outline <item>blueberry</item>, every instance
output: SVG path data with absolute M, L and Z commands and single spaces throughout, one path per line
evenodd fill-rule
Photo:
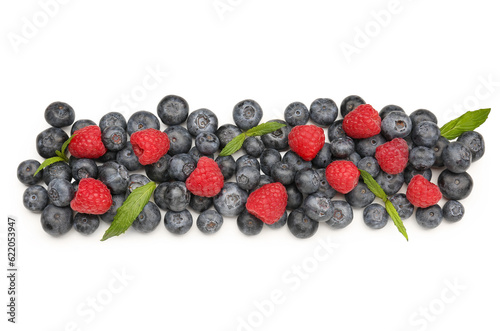
M 123 194 L 127 191 L 128 185 L 130 178 L 129 173 L 126 167 L 114 161 L 110 161 L 105 163 L 99 168 L 98 179 L 106 185 L 110 190 L 111 194 Z
M 403 173 L 395 174 L 389 174 L 381 170 L 379 174 L 375 179 L 377 182 L 382 188 L 387 195 L 394 195 L 400 190 L 404 183 L 404 175 Z
M 48 185 L 53 179 L 58 178 L 64 179 L 70 182 L 72 178 L 72 174 L 70 166 L 66 163 L 61 161 L 51 164 L 43 169 L 43 181 Z
M 336 193 L 335 189 L 329 184 L 326 178 L 326 170 L 325 168 L 321 168 L 316 170 L 317 173 L 319 178 L 319 187 L 317 193 L 319 193 L 325 196 L 330 199 L 334 197 Z
M 127 135 L 126 130 L 119 126 L 110 126 L 105 128 L 102 132 L 101 139 L 103 143 L 107 150 L 114 151 L 119 151 L 125 147 L 127 143 Z
M 374 203 L 369 205 L 364 209 L 363 214 L 363 219 L 365 224 L 369 227 L 373 229 L 379 229 L 384 228 L 388 221 L 389 216 L 384 206 Z
M 416 213 L 416 220 L 419 225 L 425 228 L 430 229 L 435 228 L 441 223 L 443 216 L 442 208 L 438 205 L 433 205 L 426 208 L 417 208 Z
M 84 127 L 95 125 L 97 124 L 93 121 L 88 119 L 82 119 L 74 122 L 72 126 L 70 131 L 72 136 L 77 130 L 78 130 Z
M 208 234 L 212 234 L 218 232 L 223 224 L 223 218 L 217 211 L 213 210 L 206 210 L 198 216 L 196 224 L 199 230 L 203 233 Z
M 135 171 L 141 169 L 143 166 L 139 161 L 137 156 L 133 150 L 132 144 L 128 140 L 125 147 L 116 153 L 116 161 L 124 166 L 130 171 Z
M 245 190 L 249 191 L 253 189 L 258 185 L 260 178 L 260 171 L 254 167 L 250 166 L 244 166 L 239 168 L 236 172 L 236 181 L 239 187 Z
M 193 158 L 190 154 L 181 153 L 183 154 L 178 154 L 173 156 L 170 161 L 168 171 L 168 176 L 174 180 L 181 181 L 185 181 L 194 170 L 195 170 L 197 162 Z
M 346 200 L 352 207 L 357 208 L 363 208 L 372 203 L 375 199 L 375 195 L 368 189 L 367 185 L 360 181 L 351 191 L 344 195 Z
M 359 169 L 367 171 L 371 176 L 375 178 L 380 172 L 380 167 L 377 160 L 374 157 L 370 156 L 365 156 L 367 157 L 363 157 L 358 163 L 357 166 Z
M 165 194 L 170 184 L 170 182 L 163 182 L 158 185 L 155 189 L 153 193 L 153 199 L 155 203 L 160 209 L 164 210 L 168 210 L 168 204 L 165 198 Z
M 221 191 L 214 197 L 214 206 L 217 211 L 223 216 L 230 217 L 234 217 L 240 214 L 245 208 L 246 203 L 248 198 L 248 193 L 240 188 L 237 183 L 231 182 L 226 182 L 223 187 Z
M 264 223 L 260 219 L 249 213 L 246 209 L 238 215 L 237 220 L 237 225 L 240 231 L 244 234 L 248 236 L 253 236 L 259 234 L 262 230 Z
M 17 177 L 20 182 L 26 185 L 33 185 L 38 183 L 42 180 L 43 176 L 43 170 L 39 172 L 34 176 L 35 173 L 40 166 L 41 165 L 38 161 L 33 159 L 29 159 L 22 162 L 18 165 L 17 172 Z
M 263 112 L 259 104 L 253 100 L 248 99 L 241 101 L 234 106 L 232 115 L 235 124 L 241 129 L 245 131 L 258 125 L 263 116 Z
M 326 168 L 332 161 L 332 154 L 330 150 L 330 143 L 325 142 L 325 143 L 321 149 L 317 154 L 312 161 L 312 165 L 318 168 Z
M 361 160 L 361 156 L 357 153 L 356 152 L 352 153 L 345 159 L 352 162 L 357 166 L 359 161 Z
M 442 155 L 444 166 L 449 170 L 455 173 L 461 173 L 466 171 L 470 167 L 472 160 L 472 154 L 469 148 L 460 142 L 456 141 L 449 144 L 443 150 Z
M 275 163 L 280 162 L 282 158 L 280 152 L 275 149 L 266 148 L 262 153 L 260 156 L 260 163 L 262 172 L 267 175 L 271 175 L 271 171 L 272 167 Z
M 107 223 L 111 223 L 116 215 L 117 211 L 118 208 L 122 206 L 122 205 L 125 200 L 125 195 L 123 194 L 119 194 L 115 195 L 112 195 L 112 204 L 109 210 L 105 213 L 100 215 L 100 219 L 105 222 Z
M 160 183 L 165 182 L 170 180 L 170 178 L 167 171 L 171 160 L 171 155 L 165 154 L 157 162 L 145 166 L 145 171 L 147 176 L 153 181 Z
M 438 186 L 443 196 L 448 199 L 453 200 L 458 200 L 463 199 L 469 196 L 473 188 L 473 180 L 471 176 L 466 172 L 460 173 L 454 173 L 447 169 L 442 171 L 438 178 Z
M 332 155 L 333 158 L 342 159 L 346 158 L 355 151 L 355 145 L 353 140 L 349 137 L 345 137 L 343 138 L 338 138 L 331 141 L 330 146 L 330 151 Z
M 241 129 L 236 126 L 232 124 L 225 124 L 221 126 L 220 126 L 215 133 L 216 135 L 219 139 L 220 144 L 219 148 L 222 150 L 229 142 L 237 136 L 242 133 Z
M 458 137 L 457 142 L 461 143 L 470 149 L 472 156 L 472 163 L 478 160 L 484 155 L 485 149 L 485 143 L 483 138 L 481 134 L 475 131 L 468 131 L 463 133 Z
M 249 166 L 253 167 L 258 170 L 260 170 L 260 164 L 257 158 L 253 157 L 254 156 L 246 155 L 245 154 L 241 156 L 236 160 L 236 171 L 240 168 L 242 167 Z
M 247 138 L 246 138 L 243 143 L 242 148 L 245 152 L 247 154 L 257 158 L 261 155 L 265 148 L 264 144 L 261 139 L 257 137 L 252 136 Z
M 428 110 L 424 109 L 418 109 L 410 114 L 410 118 L 412 122 L 413 127 L 414 127 L 421 122 L 425 121 L 429 121 L 434 123 L 437 124 L 437 118 L 433 113 Z
M 170 146 L 168 152 L 171 156 L 183 153 L 188 153 L 191 148 L 192 144 L 192 138 L 190 134 L 187 129 L 179 125 L 171 126 L 164 130 L 168 137 L 170 142 Z
M 45 119 L 49 125 L 59 128 L 71 125 L 75 119 L 75 113 L 73 109 L 69 104 L 62 102 L 52 102 L 46 109 L 44 115 Z
M 394 105 L 386 105 L 388 106 L 384 106 L 379 112 L 379 116 L 381 117 L 382 121 L 389 113 L 394 112 L 399 112 L 404 114 L 405 112 L 400 106 Z
M 277 229 L 281 228 L 286 224 L 288 216 L 286 210 L 282 215 L 279 220 L 272 224 L 266 224 L 267 226 L 268 227 L 272 229 Z
M 414 207 L 409 201 L 406 197 L 406 194 L 402 193 L 398 193 L 389 197 L 389 199 L 392 203 L 399 215 L 402 221 L 403 220 L 407 219 L 413 214 L 414 208 Z
M 41 224 L 44 231 L 51 235 L 55 237 L 61 236 L 71 230 L 73 223 L 73 212 L 70 207 L 58 207 L 49 203 L 42 212 L 41 217 Z
M 212 159 L 214 159 L 214 154 L 207 154 L 205 155 L 200 152 L 196 146 L 193 146 L 188 153 L 191 157 L 192 156 L 195 161 L 198 162 L 201 157 L 204 156 L 208 157 Z
M 159 209 L 154 203 L 150 201 L 145 206 L 134 221 L 133 220 L 132 227 L 137 231 L 143 233 L 149 233 L 153 231 L 157 227 L 161 220 L 161 214 Z
M 296 172 L 294 181 L 296 186 L 298 190 L 304 194 L 311 194 L 317 192 L 319 188 L 320 184 L 320 178 L 318 174 L 314 169 L 307 168 Z
M 419 146 L 423 146 L 431 148 L 435 145 L 441 135 L 439 127 L 435 123 L 428 121 L 423 121 L 413 126 L 412 135 L 412 139 L 415 145 Z
M 182 123 L 187 119 L 189 111 L 189 106 L 186 100 L 180 96 L 172 95 L 167 95 L 160 101 L 157 107 L 157 112 L 158 116 L 164 124 L 169 125 L 178 125 Z
M 44 158 L 50 158 L 56 156 L 56 151 L 60 150 L 65 141 L 69 139 L 68 135 L 61 128 L 51 127 L 46 129 L 37 135 L 36 140 L 36 147 L 38 154 Z
M 274 183 L 274 181 L 271 176 L 265 175 L 260 175 L 259 177 L 259 181 L 257 185 L 252 191 L 254 191 L 259 188 L 265 185 L 272 183 Z
M 200 196 L 192 195 L 190 200 L 189 205 L 193 210 L 198 212 L 200 213 L 208 209 L 213 206 L 213 199 L 210 197 L 204 197 Z
M 154 200 L 158 205 L 162 209 L 175 211 L 179 212 L 187 208 L 190 202 L 191 197 L 191 193 L 187 189 L 184 182 L 174 181 L 160 184 L 157 188 L 154 193 Z
M 128 134 L 131 135 L 136 132 L 146 129 L 151 128 L 158 130 L 160 129 L 160 123 L 157 117 L 153 113 L 143 110 L 142 111 L 138 111 L 132 114 L 129 119 L 127 123 L 127 127 L 126 129 Z
M 290 184 L 294 183 L 295 177 L 295 172 L 292 166 L 287 163 L 281 161 L 274 164 L 271 169 L 271 177 L 277 182 L 279 182 L 284 185 L 290 185 Z
M 98 162 L 105 163 L 111 161 L 116 161 L 116 157 L 117 153 L 116 151 L 111 151 L 107 150 L 105 154 L 100 157 L 96 159 L 94 159 Z
M 80 213 L 76 213 L 74 217 L 74 223 L 73 225 L 76 231 L 80 233 L 85 235 L 89 235 L 95 232 L 99 226 L 100 224 L 99 216 L 96 215 Z
M 59 178 L 54 178 L 49 184 L 47 190 L 48 196 L 49 194 L 50 203 L 58 207 L 64 207 L 69 206 L 71 201 L 75 195 L 75 191 L 73 185 L 67 180 Z
M 409 162 L 413 167 L 415 169 L 419 171 L 429 169 L 434 165 L 435 161 L 435 154 L 433 149 L 427 147 L 421 146 L 415 146 L 409 153 Z
M 71 164 L 71 169 L 73 178 L 78 182 L 84 178 L 97 178 L 98 174 L 98 169 L 97 165 L 94 160 L 90 159 L 86 159 L 75 159 Z
M 107 113 L 101 118 L 99 122 L 99 126 L 101 130 L 101 132 L 105 130 L 107 127 L 114 126 L 118 126 L 124 129 L 125 130 L 127 130 L 127 122 L 125 118 L 121 113 L 117 112 L 111 112 Z
M 435 167 L 443 167 L 444 163 L 442 157 L 442 152 L 446 146 L 448 146 L 450 142 L 446 137 L 440 136 L 438 140 L 434 146 L 432 148 L 434 153 L 435 159 L 435 161 L 433 165 Z
M 39 185 L 34 185 L 27 187 L 23 194 L 23 203 L 25 207 L 29 210 L 33 212 L 39 212 L 43 211 L 46 206 L 48 205 L 49 201 L 49 197 L 47 191 L 43 186 Z
M 303 160 L 299 155 L 294 152 L 290 150 L 283 155 L 282 162 L 287 164 L 291 166 L 294 172 L 296 172 L 302 169 L 307 168 L 312 168 L 312 162 Z
M 332 200 L 331 202 L 333 210 L 333 214 L 331 218 L 325 222 L 334 229 L 341 229 L 347 227 L 352 222 L 353 218 L 353 211 L 351 206 L 346 201 L 340 200 Z
M 387 140 L 391 140 L 395 138 L 403 138 L 410 135 L 413 127 L 412 122 L 409 116 L 402 112 L 395 111 L 390 113 L 382 120 L 381 125 L 381 132 Z
M 293 210 L 298 208 L 302 205 L 303 201 L 303 195 L 297 188 L 294 184 L 293 184 L 286 186 L 287 195 L 288 195 L 286 208 L 290 210 Z
M 464 206 L 459 201 L 455 200 L 450 200 L 445 203 L 445 204 L 442 209 L 444 219 L 451 222 L 455 222 L 459 221 L 463 218 L 465 211 Z
M 370 156 L 374 156 L 377 147 L 387 142 L 387 140 L 380 134 L 371 137 L 358 140 L 355 147 L 356 152 L 362 157 Z
M 419 174 L 423 176 L 428 180 L 430 181 L 432 176 L 432 169 L 416 170 L 410 163 L 405 169 L 403 173 L 404 177 L 405 184 L 409 184 L 411 180 L 415 175 Z
M 309 118 L 309 111 L 303 103 L 299 102 L 293 102 L 287 106 L 284 112 L 284 116 L 286 123 L 293 127 L 299 125 L 305 125 Z
M 224 179 L 225 180 L 230 179 L 234 174 L 236 170 L 236 163 L 232 155 L 225 156 L 221 156 L 219 155 L 215 160 L 215 161 L 218 165 L 223 175 Z
M 200 133 L 205 132 L 215 133 L 218 127 L 218 118 L 213 112 L 208 109 L 203 108 L 194 111 L 190 113 L 187 119 L 187 129 L 192 136 L 195 137 Z
M 132 174 L 129 176 L 129 180 L 127 189 L 126 193 L 126 197 L 136 189 L 145 185 L 150 182 L 149 178 L 142 174 Z
M 330 199 L 321 194 L 315 193 L 306 197 L 303 204 L 304 211 L 307 216 L 311 219 L 318 222 L 325 222 L 330 219 L 333 215 L 334 210 Z
M 219 147 L 220 143 L 218 137 L 213 133 L 202 132 L 197 136 L 195 140 L 195 144 L 197 148 L 200 152 L 201 153 L 205 155 L 213 154 L 219 150 Z
M 167 211 L 164 217 L 164 224 L 167 230 L 171 233 L 178 235 L 182 235 L 188 232 L 191 228 L 193 224 L 193 219 L 191 214 L 188 210 L 184 210 L 179 212 Z
M 347 135 L 343 129 L 342 127 L 343 123 L 343 119 L 338 119 L 340 120 L 336 120 L 333 124 L 328 127 L 328 129 L 327 133 L 329 141 L 331 141 L 337 138 L 344 137 L 348 136 Z
M 261 136 L 262 141 L 267 148 L 272 148 L 281 151 L 287 150 L 289 148 L 288 143 L 288 136 L 291 130 L 291 126 L 287 125 L 266 135 Z M 278 120 L 272 120 L 268 122 L 274 122 L 283 124 L 287 124 L 285 121 L 277 119 Z
M 336 119 L 338 115 L 338 108 L 335 102 L 328 98 L 318 98 L 311 103 L 309 115 L 310 119 L 316 124 L 320 126 L 325 127 L 332 125 Z
M 411 151 L 415 146 L 415 144 L 412 139 L 411 134 L 410 135 L 404 138 L 403 138 L 407 143 L 409 151 Z
M 317 231 L 319 224 L 318 222 L 313 220 L 306 216 L 305 212 L 301 209 L 295 209 L 289 214 L 287 222 L 288 227 L 293 236 L 300 239 L 306 239 L 312 237 Z
M 362 98 L 356 95 L 351 95 L 343 99 L 340 109 L 343 117 L 344 117 L 349 113 L 355 109 L 360 105 L 366 103 Z

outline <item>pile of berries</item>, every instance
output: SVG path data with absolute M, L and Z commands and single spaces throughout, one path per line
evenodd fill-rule
M 134 112 L 127 121 L 121 113 L 113 112 L 105 114 L 98 123 L 85 119 L 75 121 L 75 113 L 71 105 L 61 102 L 51 103 L 45 111 L 45 119 L 51 126 L 37 135 L 35 148 L 42 158 L 64 157 L 63 145 L 70 137 L 62 128 L 71 126 L 70 132 L 73 137 L 67 148 L 71 155 L 67 163 L 62 160 L 48 165 L 34 176 L 41 163 L 32 159 L 21 162 L 17 170 L 18 180 L 28 186 L 23 195 L 24 207 L 41 215 L 42 229 L 54 236 L 62 235 L 72 228 L 83 234 L 92 234 L 99 226 L 100 222 L 111 223 L 119 208 L 133 190 L 151 181 L 158 183 L 151 199 L 131 225 L 135 230 L 145 233 L 153 231 L 161 221 L 161 210 L 165 211 L 163 219 L 167 231 L 180 235 L 189 231 L 193 224 L 192 210 L 199 214 L 195 224 L 205 234 L 215 233 L 222 227 L 224 217 L 235 218 L 240 231 L 247 235 L 257 235 L 265 225 L 275 230 L 287 225 L 292 234 L 299 238 L 309 238 L 316 232 L 320 222 L 338 230 L 347 226 L 353 221 L 353 208 L 363 208 L 363 220 L 369 228 L 380 229 L 388 223 L 389 216 L 384 206 L 374 203 L 375 196 L 361 178 L 359 169 L 367 171 L 386 193 L 402 220 L 408 219 L 415 211 L 417 223 L 426 228 L 435 228 L 444 219 L 454 223 L 464 217 L 464 207 L 460 201 L 472 192 L 473 181 L 467 171 L 471 163 L 481 158 L 485 150 L 483 137 L 476 131 L 465 132 L 455 141 L 450 141 L 441 135 L 436 116 L 428 110 L 420 109 L 408 114 L 400 106 L 388 105 L 378 111 L 358 96 L 348 96 L 342 102 L 339 109 L 333 100 L 325 98 L 315 99 L 309 108 L 300 102 L 291 103 L 284 111 L 284 120 L 272 120 L 285 125 L 274 132 L 246 138 L 242 147 L 244 154 L 236 159 L 231 155 L 223 156 L 217 154 L 235 137 L 259 124 L 263 115 L 261 107 L 254 100 L 244 100 L 235 105 L 232 113 L 234 124 L 219 125 L 216 113 L 204 108 L 190 112 L 187 101 L 178 96 L 168 95 L 159 102 L 156 115 L 147 111 Z M 431 182 L 432 168 L 442 168 L 436 184 Z M 168 127 L 160 131 L 160 120 Z M 439 204 L 443 196 L 447 200 L 441 208 Z

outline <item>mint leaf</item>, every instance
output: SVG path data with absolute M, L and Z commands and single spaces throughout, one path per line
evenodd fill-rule
M 389 215 L 392 219 L 394 223 L 399 231 L 406 239 L 408 242 L 408 236 L 406 230 L 400 217 L 397 211 L 391 201 L 387 199 L 386 201 L 385 199 L 385 207 Z
M 64 162 L 67 161 L 59 156 L 56 156 L 45 160 L 38 168 L 36 172 L 35 172 L 33 176 L 37 175 L 37 173 L 46 167 L 54 163 L 62 161 Z
M 65 151 L 67 147 L 71 141 L 75 136 L 75 134 L 73 134 L 69 139 L 64 142 L 61 149 L 61 153 L 65 155 Z
M 441 127 L 441 135 L 446 138 L 450 140 L 454 139 L 458 137 L 465 132 L 474 130 L 485 122 L 492 108 L 488 108 L 486 109 L 481 109 L 473 111 L 469 111 L 457 118 L 447 123 Z
M 156 182 L 150 182 L 133 190 L 124 202 L 121 207 L 119 207 L 111 225 L 105 232 L 101 241 L 104 241 L 114 236 L 117 236 L 123 233 L 129 228 L 148 202 L 156 187 Z
M 239 150 L 241 148 L 246 137 L 245 133 L 242 133 L 237 136 L 230 141 L 223 149 L 220 153 L 219 155 L 222 156 L 227 156 L 232 154 Z
M 65 154 L 64 155 L 61 151 L 57 151 L 57 149 L 55 152 L 57 156 L 61 158 L 66 162 L 70 161 L 69 160 Z
M 285 124 L 274 122 L 268 122 L 266 123 L 259 124 L 259 125 L 248 130 L 246 133 L 247 136 L 259 136 L 273 132 L 287 125 Z

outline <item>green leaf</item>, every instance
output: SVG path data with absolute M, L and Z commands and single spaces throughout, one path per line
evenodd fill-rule
M 246 133 L 247 136 L 259 136 L 273 132 L 287 125 L 285 124 L 274 122 L 267 122 L 259 125 L 248 130 Z
M 37 175 L 37 173 L 46 167 L 54 163 L 62 161 L 65 162 L 65 159 L 64 159 L 59 156 L 56 156 L 45 160 L 38 168 L 36 172 L 35 172 L 33 176 Z
M 220 153 L 219 155 L 222 156 L 227 156 L 232 154 L 239 150 L 241 148 L 246 137 L 245 133 L 242 133 L 237 136 L 230 141 L 223 149 Z
M 385 201 L 387 200 L 387 196 L 383 189 L 381 187 L 375 180 L 368 172 L 364 170 L 358 169 L 359 170 L 364 182 L 370 190 L 371 191 L 378 197 Z
M 481 109 L 473 111 L 469 111 L 457 118 L 447 123 L 441 127 L 441 135 L 446 138 L 450 140 L 454 139 L 458 137 L 465 132 L 474 130 L 485 122 L 492 108 L 488 108 L 486 109 Z
M 408 242 L 408 236 L 404 225 L 397 211 L 391 201 L 387 199 L 386 201 L 385 199 L 385 207 L 389 215 L 392 219 L 394 223 L 399 231 L 406 239 Z
M 65 155 L 65 151 L 67 147 L 71 141 L 75 136 L 75 135 L 74 133 L 71 137 L 64 142 L 61 149 L 61 153 Z
M 104 241 L 114 236 L 117 236 L 123 233 L 129 228 L 148 202 L 156 187 L 156 182 L 150 182 L 133 190 L 124 202 L 121 207 L 119 207 L 111 225 L 105 232 L 101 241 Z
M 57 156 L 61 158 L 66 162 L 70 161 L 69 160 L 65 154 L 64 155 L 61 151 L 57 151 L 57 149 L 55 152 Z

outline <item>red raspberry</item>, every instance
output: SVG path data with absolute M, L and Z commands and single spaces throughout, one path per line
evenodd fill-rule
M 411 180 L 408 186 L 406 194 L 407 199 L 416 207 L 426 208 L 433 205 L 437 204 L 440 200 L 442 196 L 438 186 L 430 182 L 424 177 L 421 175 L 415 175 Z
M 75 132 L 74 136 L 68 146 L 68 150 L 74 157 L 81 158 L 86 158 L 93 159 L 98 158 L 105 154 L 107 150 L 106 149 L 101 139 L 101 131 L 98 125 L 92 125 L 91 126 L 87 126 L 80 129 Z
M 345 116 L 343 120 L 342 127 L 346 134 L 352 138 L 361 139 L 371 137 L 381 132 L 381 119 L 378 112 L 369 104 L 362 104 L 352 111 Z
M 111 193 L 104 183 L 98 180 L 91 178 L 84 178 L 80 180 L 76 194 L 70 205 L 72 210 L 81 213 L 101 215 L 108 211 L 113 202 Z
M 349 161 L 341 160 L 331 162 L 326 169 L 326 178 L 329 184 L 337 191 L 343 194 L 345 194 L 351 191 L 357 185 L 360 174 L 359 170 L 353 162 Z
M 187 189 L 196 196 L 212 197 L 218 194 L 224 185 L 224 178 L 218 164 L 213 160 L 204 156 L 199 159 L 197 164 L 197 168 L 190 174 L 185 183 Z
M 286 209 L 287 201 L 288 197 L 286 189 L 281 183 L 270 183 L 263 186 L 252 192 L 247 199 L 246 208 L 250 214 L 255 216 L 267 224 L 272 224 L 278 221 L 283 215 Z
M 292 128 L 292 129 L 288 136 L 288 142 L 291 149 L 293 151 L 306 161 L 311 161 L 322 148 L 324 146 L 325 140 L 324 130 L 314 125 L 300 125 Z
M 143 165 L 151 164 L 156 162 L 164 155 L 168 152 L 170 145 L 169 139 L 166 133 L 153 128 L 149 128 L 143 130 L 134 132 L 130 137 L 130 141 L 132 145 L 134 152 L 138 158 L 139 162 Z
M 376 148 L 375 157 L 379 164 L 381 169 L 385 172 L 389 174 L 397 174 L 403 172 L 408 162 L 409 152 L 408 144 L 404 139 L 400 138 L 396 138 L 392 140 L 381 145 Z

